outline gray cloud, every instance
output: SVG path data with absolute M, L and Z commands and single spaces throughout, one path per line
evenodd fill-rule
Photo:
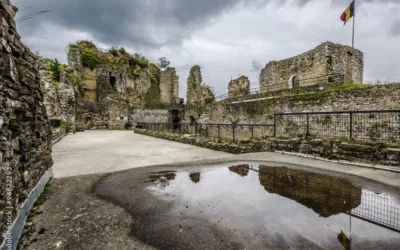
M 151 60 L 156 62 L 160 56 L 166 56 L 177 69 L 180 79 L 180 95 L 185 96 L 187 75 L 191 66 L 195 64 L 203 65 L 203 79 L 214 87 L 217 93 L 225 93 L 230 78 L 247 73 L 252 83 L 256 83 L 261 69 L 269 60 L 278 60 L 302 53 L 327 40 L 347 44 L 351 44 L 351 25 L 344 26 L 339 19 L 341 13 L 352 0 L 166 0 L 11 0 L 20 10 L 17 17 L 43 10 L 50 10 L 50 12 L 17 24 L 23 41 L 34 51 L 38 51 L 46 57 L 56 57 L 62 62 L 66 63 L 66 54 L 64 50 L 68 44 L 77 40 L 86 39 L 92 40 L 102 47 L 123 46 L 131 52 L 140 52 Z M 365 53 L 365 80 L 388 79 L 396 78 L 400 55 L 397 49 L 397 37 L 400 32 L 396 15 L 400 10 L 400 0 L 357 0 L 357 13 L 356 46 Z
M 87 0 L 67 0 L 63 1 L 59 0 L 13 0 L 14 4 L 21 8 L 20 16 L 40 10 L 50 10 L 52 13 L 42 15 L 19 24 L 20 31 L 26 36 L 30 36 L 36 34 L 41 27 L 40 23 L 51 23 L 75 30 L 79 30 L 89 32 L 99 41 L 108 44 L 124 44 L 136 46 L 158 47 L 166 45 L 180 44 L 182 40 L 189 37 L 196 30 L 206 26 L 212 18 L 214 16 L 233 7 L 242 2 L 248 0 L 204 0 L 200 1 L 178 0 L 171 1 L 157 0 L 121 0 L 109 1 Z
M 392 24 L 389 31 L 389 34 L 393 36 L 399 36 L 400 34 L 400 20 L 395 20 Z
M 251 72 L 260 72 L 261 68 L 262 70 L 262 65 L 259 61 L 255 60 L 252 60 L 252 67 Z

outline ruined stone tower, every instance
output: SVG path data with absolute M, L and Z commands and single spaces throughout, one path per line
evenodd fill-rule
M 363 67 L 364 65 L 362 52 L 349 46 L 342 45 L 329 42 L 325 42 L 313 49 L 300 55 L 280 61 L 270 61 L 261 72 L 260 79 L 260 84 L 261 92 L 266 92 L 283 89 L 288 89 L 302 87 L 309 85 L 322 84 L 330 82 L 335 82 L 338 78 L 342 77 L 341 82 L 346 82 L 363 83 Z

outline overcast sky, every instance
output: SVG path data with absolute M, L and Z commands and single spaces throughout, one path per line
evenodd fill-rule
M 17 24 L 18 29 L 24 43 L 45 57 L 55 58 L 66 64 L 66 46 L 78 40 L 91 40 L 101 48 L 124 47 L 131 53 L 141 53 L 155 63 L 159 57 L 167 57 L 171 62 L 171 66 L 176 67 L 180 78 L 180 97 L 186 97 L 186 82 L 190 68 L 196 64 L 202 67 L 203 80 L 214 89 L 217 95 L 226 93 L 229 80 L 244 75 L 249 76 L 253 87 L 258 87 L 258 80 L 261 68 L 271 60 L 279 60 L 296 55 L 311 49 L 325 41 L 351 45 L 352 22 L 344 26 L 339 17 L 352 0 L 120 0 L 11 0 L 20 9 L 16 19 L 41 10 L 52 11 Z M 400 0 L 357 0 L 356 13 L 356 47 L 364 52 L 365 68 L 364 81 L 387 80 L 392 81 L 400 79 Z

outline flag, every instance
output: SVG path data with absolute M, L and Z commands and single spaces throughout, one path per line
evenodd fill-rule
M 340 18 L 344 23 L 345 24 L 352 18 L 355 14 L 355 0 L 353 0 L 353 1 L 350 5 L 343 13 Z

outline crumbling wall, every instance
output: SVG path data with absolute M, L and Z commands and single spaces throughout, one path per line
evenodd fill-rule
M 199 106 L 205 104 L 210 103 L 215 101 L 215 96 L 213 92 L 211 90 L 209 86 L 205 85 L 202 81 L 201 69 L 200 66 L 196 65 L 191 68 L 187 82 L 187 104 L 193 106 L 197 105 Z
M 190 122 L 190 116 L 196 117 L 198 122 L 219 123 L 230 123 L 234 121 L 247 124 L 273 124 L 274 113 L 307 112 L 330 111 L 361 110 L 391 110 L 400 109 L 400 83 L 376 85 L 360 85 L 356 86 L 352 89 L 341 89 L 329 91 L 324 91 L 299 95 L 294 94 L 271 97 L 263 100 L 259 100 L 242 102 L 240 101 L 231 103 L 217 102 L 207 105 L 201 109 L 193 108 L 186 108 L 182 114 L 182 121 L 186 122 Z
M 130 55 L 125 52 L 105 52 L 98 50 L 94 44 L 86 41 L 82 41 L 72 45 L 71 44 L 68 58 L 70 67 L 81 81 L 75 89 L 76 95 L 76 122 L 79 131 L 86 129 L 123 129 L 131 126 L 132 122 L 128 119 L 131 115 L 132 110 L 137 109 L 158 109 L 165 105 L 173 105 L 178 95 L 178 77 L 174 68 L 170 68 L 166 72 L 162 72 L 155 65 L 145 62 L 141 59 Z M 98 62 L 90 67 L 88 65 L 83 56 L 84 53 L 92 55 L 92 61 Z
M 231 98 L 245 96 L 250 94 L 250 82 L 247 76 L 242 76 L 241 77 L 237 79 L 231 80 L 228 86 L 228 97 Z
M 6 231 L 7 222 L 14 220 L 19 209 L 19 205 L 24 201 L 46 171 L 52 166 L 51 149 L 51 141 L 52 133 L 44 103 L 45 99 L 41 86 L 39 68 L 39 58 L 30 51 L 21 41 L 16 29 L 14 18 L 17 10 L 8 0 L 0 0 L 0 102 L 0 184 L 0 230 L 0 243 L 3 239 Z
M 43 102 L 46 108 L 47 114 L 48 115 L 50 119 L 59 119 L 60 117 L 60 108 L 57 90 L 56 85 L 52 82 L 51 78 L 50 73 L 43 61 L 39 60 L 39 73 L 40 83 L 44 93 L 44 100 Z
M 169 110 L 153 109 L 155 110 L 141 109 L 136 109 L 132 111 L 130 119 L 131 119 L 133 127 L 136 127 L 138 122 L 151 123 L 172 123 L 172 118 L 171 114 Z
M 178 94 L 179 88 L 179 78 L 176 74 L 176 72 L 175 68 L 168 68 L 164 71 L 160 71 L 160 100 L 162 104 L 167 105 L 175 105 L 179 104 L 179 98 Z
M 334 44 L 330 42 L 326 42 L 309 51 L 294 57 L 279 61 L 270 61 L 262 70 L 260 76 L 260 84 L 261 92 L 265 92 L 274 91 L 282 89 L 302 87 L 307 85 L 324 84 L 330 80 L 329 76 L 338 74 L 344 76 L 346 82 L 363 83 L 363 53 L 360 51 L 349 46 Z

